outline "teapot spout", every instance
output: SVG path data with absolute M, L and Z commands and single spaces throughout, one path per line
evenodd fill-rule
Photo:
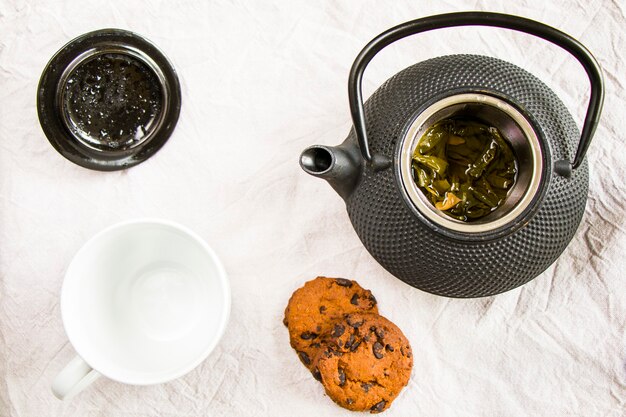
M 309 147 L 303 151 L 300 157 L 300 165 L 305 172 L 313 176 L 325 179 L 341 197 L 345 200 L 350 196 L 356 185 L 361 169 L 361 160 L 359 151 L 357 147 L 350 144 L 343 144 L 335 147 L 316 145 Z

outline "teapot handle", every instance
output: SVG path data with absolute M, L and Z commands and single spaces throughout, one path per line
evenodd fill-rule
M 366 129 L 362 93 L 362 79 L 365 69 L 374 56 L 384 48 L 396 41 L 411 35 L 442 28 L 474 25 L 475 26 L 490 26 L 515 30 L 539 37 L 561 47 L 571 54 L 581 63 L 589 78 L 591 89 L 589 103 L 577 151 L 573 163 L 567 160 L 557 161 L 555 168 L 558 173 L 570 177 L 572 169 L 578 168 L 582 162 L 598 124 L 604 100 L 604 87 L 601 69 L 593 56 L 579 41 L 556 29 L 536 21 L 516 16 L 489 12 L 460 12 L 431 16 L 406 22 L 383 32 L 367 44 L 356 58 L 350 71 L 348 84 L 350 109 L 362 156 L 367 162 L 372 162 L 374 158 L 369 147 Z

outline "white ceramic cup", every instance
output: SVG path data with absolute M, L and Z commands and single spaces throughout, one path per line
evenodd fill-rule
M 66 272 L 61 292 L 61 310 L 64 326 L 69 339 L 78 354 L 58 375 L 53 382 L 52 391 L 60 399 L 70 398 L 102 375 L 123 383 L 138 385 L 146 385 L 166 382 L 186 374 L 202 362 L 215 347 L 225 330 L 230 312 L 231 298 L 229 282 L 223 267 L 214 252 L 202 239 L 189 229 L 168 221 L 147 219 L 125 222 L 106 229 L 89 240 L 75 255 Z

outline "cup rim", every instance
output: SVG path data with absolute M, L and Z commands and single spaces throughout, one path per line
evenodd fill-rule
M 129 385 L 151 385 L 163 383 L 176 379 L 190 372 L 202 363 L 217 346 L 224 334 L 229 321 L 232 301 L 230 284 L 228 276 L 220 260 L 212 248 L 198 234 L 187 227 L 176 222 L 164 219 L 146 217 L 119 222 L 105 228 L 94 235 L 85 242 L 74 255 L 66 268 L 61 289 L 60 308 L 64 330 L 72 346 L 78 355 L 92 368 L 109 379 Z M 76 344 L 77 337 L 67 324 L 69 315 L 67 311 L 67 299 L 68 277 L 74 260 L 90 249 L 94 244 L 104 236 L 115 230 L 137 224 L 144 224 L 165 226 L 183 233 L 197 243 L 206 253 L 217 270 L 218 279 L 222 288 L 222 296 L 225 304 L 220 312 L 221 319 L 215 336 L 200 354 L 185 366 L 169 372 L 164 372 L 140 378 L 132 378 L 126 379 L 119 376 L 110 374 L 107 369 L 101 368 L 89 352 L 85 352 L 84 347 Z

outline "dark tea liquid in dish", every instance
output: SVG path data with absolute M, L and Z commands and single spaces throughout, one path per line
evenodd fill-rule
M 413 155 L 412 165 L 414 179 L 420 189 L 437 209 L 450 216 L 463 221 L 471 221 L 480 219 L 495 210 L 503 204 L 515 182 L 517 171 L 517 162 L 511 146 L 502 136 L 498 129 L 479 120 L 465 117 L 440 120 L 427 130 L 420 139 Z
M 66 124 L 76 138 L 91 148 L 104 151 L 122 151 L 130 149 L 145 141 L 158 123 L 163 108 L 163 93 L 158 77 L 150 67 L 140 60 L 132 56 L 118 53 L 106 53 L 94 57 L 78 65 L 69 75 L 64 85 L 62 98 L 63 116 L 66 120 Z

